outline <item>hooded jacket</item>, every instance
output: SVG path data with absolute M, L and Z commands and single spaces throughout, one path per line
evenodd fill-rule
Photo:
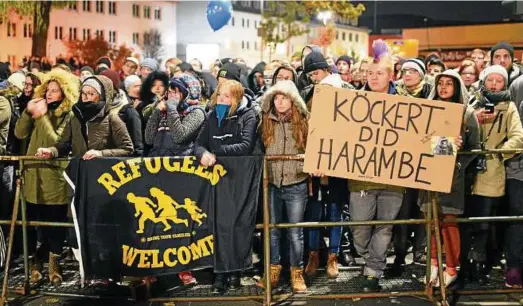
M 208 151 L 218 156 L 241 156 L 252 155 L 256 146 L 256 137 L 257 121 L 255 112 L 252 106 L 252 100 L 245 99 L 244 97 L 235 112 L 230 116 L 225 117 L 219 127 L 216 111 L 213 107 L 202 127 L 195 144 L 194 155 L 200 160 L 203 154 Z
M 72 152 L 72 156 L 79 157 L 83 156 L 88 150 L 100 150 L 103 157 L 121 157 L 133 155 L 133 147 L 131 139 L 124 123 L 119 117 L 117 113 L 110 112 L 114 96 L 114 88 L 111 80 L 104 76 L 97 75 L 89 77 L 85 80 L 94 79 L 102 86 L 101 100 L 105 100 L 105 106 L 100 113 L 90 120 L 85 123 L 80 119 L 82 115 L 78 107 L 73 107 L 74 116 L 66 127 L 62 138 L 59 143 L 50 148 L 55 157 L 67 156 L 69 152 Z M 77 103 L 84 103 L 80 101 Z
M 126 93 L 121 89 L 119 89 L 113 101 L 110 111 L 117 114 L 120 118 L 125 124 L 128 132 L 131 138 L 134 149 L 134 156 L 142 156 L 144 147 L 143 142 L 142 121 L 140 115 L 133 107 L 129 102 L 129 99 Z
M 79 86 L 79 82 L 75 76 L 62 70 L 55 70 L 47 74 L 44 79 L 42 84 L 35 89 L 34 98 L 38 98 L 45 99 L 46 91 L 49 84 L 52 81 L 56 82 L 63 91 L 64 97 L 59 107 L 53 111 L 49 110 L 46 114 L 34 120 L 26 108 L 15 126 L 15 136 L 20 139 L 30 138 L 29 145 L 27 152 L 27 156 L 34 156 L 40 147 L 49 147 L 55 145 L 63 136 L 72 116 L 71 109 L 77 100 L 80 91 Z M 70 197 L 65 179 L 63 177 L 63 172 L 66 168 L 68 163 L 63 161 L 30 162 L 24 162 L 24 197 L 29 203 L 53 205 L 64 204 L 70 203 Z
M 265 155 L 292 155 L 305 153 L 305 148 L 298 150 L 296 141 L 293 136 L 292 122 L 281 122 L 275 113 L 274 105 L 273 101 L 276 94 L 283 94 L 291 99 L 291 103 L 295 106 L 302 120 L 308 120 L 309 116 L 305 103 L 299 94 L 295 84 L 291 81 L 280 81 L 269 89 L 262 98 L 262 112 L 263 120 L 268 120 L 275 121 L 273 141 L 265 150 Z M 309 175 L 303 172 L 303 161 L 274 161 L 269 164 L 268 172 L 269 182 L 278 188 L 303 182 L 308 179 Z
M 298 75 L 295 69 L 288 65 L 281 65 L 274 71 L 272 79 L 272 86 L 274 86 L 277 82 L 277 76 L 280 70 L 284 69 L 285 70 L 291 71 L 293 75 L 293 80 L 292 80 L 296 87 L 298 84 Z
M 297 86 L 300 91 L 304 89 L 308 86 L 312 84 L 308 77 L 306 73 L 303 72 L 303 69 L 300 74 L 299 72 Z M 309 49 L 313 52 L 318 52 L 322 53 L 322 51 L 320 47 L 316 45 L 312 44 L 305 46 L 302 50 L 301 54 L 301 58 L 302 68 L 306 68 L 304 63 L 305 57 L 302 53 L 306 50 L 304 49 Z
M 465 195 L 472 193 L 471 187 L 476 175 L 475 165 L 474 161 L 478 155 L 457 155 L 456 164 L 450 193 L 435 193 L 438 201 L 440 212 L 444 214 L 449 214 L 458 215 L 463 214 L 465 205 Z M 435 84 L 438 84 L 440 78 L 444 76 L 452 78 L 459 84 L 459 88 L 454 89 L 459 90 L 461 99 L 458 103 L 464 105 L 463 124 L 461 134 L 463 145 L 460 151 L 469 151 L 481 148 L 480 141 L 480 128 L 473 108 L 468 105 L 468 95 L 466 87 L 458 73 L 453 70 L 447 70 L 435 77 Z M 427 212 L 428 203 L 431 201 L 428 191 L 421 190 L 419 194 L 419 201 L 422 211 Z M 428 99 L 433 100 L 436 96 L 437 87 L 433 87 Z
M 485 143 L 485 149 L 518 149 L 523 147 L 523 131 L 522 124 L 517 107 L 508 97 L 505 101 L 490 101 L 495 104 L 494 111 L 495 118 L 479 124 L 482 130 L 480 136 L 481 140 Z M 474 185 L 472 194 L 489 197 L 502 197 L 505 193 L 505 188 L 506 172 L 504 162 L 515 155 L 511 154 L 494 154 L 486 156 L 486 171 L 478 173 L 476 181 Z M 480 102 L 483 98 L 481 97 L 472 105 L 476 110 L 482 107 Z M 519 172 L 518 167 L 510 161 L 509 168 L 516 167 L 515 172 Z M 506 91 L 505 96 L 510 97 L 510 94 Z M 511 170 L 509 175 L 513 175 Z M 480 90 L 479 94 L 483 94 Z
M 258 86 L 257 81 L 256 79 L 255 81 L 255 75 L 256 73 L 260 73 L 263 75 L 265 69 L 266 63 L 264 62 L 259 62 L 253 69 L 249 74 L 248 77 L 248 85 L 249 89 L 253 92 L 255 96 L 258 94 L 261 89 L 262 86 Z

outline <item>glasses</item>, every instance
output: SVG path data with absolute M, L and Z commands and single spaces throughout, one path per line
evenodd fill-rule
M 406 73 L 413 74 L 418 73 L 417 70 L 413 69 L 402 69 L 401 72 L 402 70 L 402 74 L 408 74 Z
M 468 72 L 464 72 L 460 74 L 463 76 L 475 76 L 475 73 Z
M 82 97 L 86 97 L 90 98 L 97 97 L 98 95 L 98 93 L 88 92 L 86 92 L 82 91 L 81 93 Z

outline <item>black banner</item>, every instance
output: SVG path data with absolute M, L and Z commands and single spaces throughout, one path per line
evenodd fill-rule
M 73 158 L 67 171 L 67 176 L 75 192 L 72 210 L 81 253 L 81 265 L 84 277 L 117 279 L 121 276 L 145 276 L 175 273 L 213 266 L 216 272 L 222 272 L 242 270 L 251 266 L 251 247 L 261 174 L 262 157 L 238 157 L 218 158 L 217 164 L 211 168 L 200 166 L 194 157 L 178 158 L 158 157 L 153 158 L 82 160 Z

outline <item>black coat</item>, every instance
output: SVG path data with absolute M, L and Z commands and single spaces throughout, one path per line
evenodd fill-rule
M 196 141 L 194 153 L 196 157 L 200 160 L 203 154 L 207 151 L 218 156 L 245 156 L 252 155 L 255 149 L 257 142 L 257 135 L 256 131 L 257 127 L 257 121 L 255 112 L 250 101 L 244 100 L 233 115 L 223 119 L 221 127 L 218 127 L 218 120 L 215 110 L 211 109 Z
M 134 156 L 143 156 L 144 147 L 143 140 L 142 124 L 142 120 L 139 114 L 130 104 L 126 104 L 120 109 L 118 114 L 120 118 L 125 124 L 132 141 L 134 149 Z

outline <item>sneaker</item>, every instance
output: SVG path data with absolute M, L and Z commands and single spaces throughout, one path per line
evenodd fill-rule
M 197 284 L 197 281 L 193 276 L 191 272 L 182 272 L 178 274 L 180 280 L 184 286 L 194 285 Z
M 435 266 L 431 265 L 430 279 L 429 282 L 431 285 L 431 286 L 436 288 L 440 286 L 439 281 L 439 270 L 437 266 Z M 424 283 L 426 283 L 426 277 L 424 280 Z
M 458 274 L 456 273 L 455 275 L 451 275 L 446 271 L 444 271 L 444 279 L 445 287 L 447 287 L 453 283 L 458 279 Z
M 212 288 L 212 293 L 215 294 L 221 294 L 225 292 L 226 288 L 226 282 L 227 278 L 225 273 L 216 273 Z
M 234 272 L 229 275 L 227 283 L 228 285 L 228 289 L 231 290 L 235 290 L 240 288 L 241 284 L 241 277 L 239 272 Z
M 367 276 L 363 289 L 364 292 L 368 293 L 372 292 L 376 292 L 380 291 L 381 287 L 379 285 L 379 278 L 377 278 L 373 276 Z
M 505 280 L 505 286 L 509 288 L 522 288 L 521 270 L 518 268 L 508 268 L 506 273 Z

